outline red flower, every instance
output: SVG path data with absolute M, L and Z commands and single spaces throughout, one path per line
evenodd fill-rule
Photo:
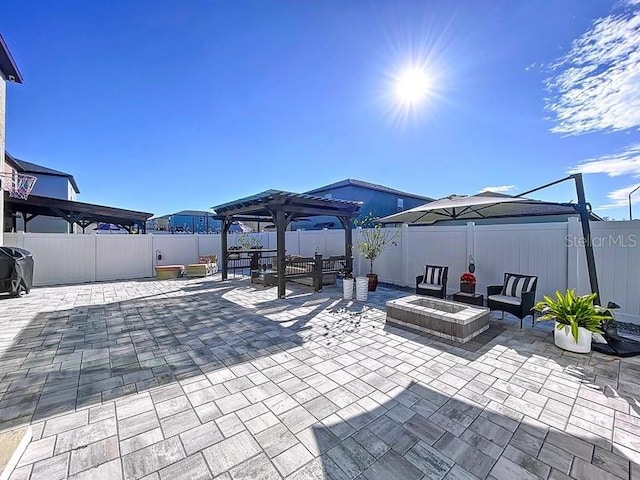
M 461 283 L 465 283 L 475 285 L 476 283 L 476 278 L 473 274 L 469 273 L 465 273 L 461 275 L 460 280 Z

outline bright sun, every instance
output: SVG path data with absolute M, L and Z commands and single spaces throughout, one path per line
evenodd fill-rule
M 413 105 L 419 102 L 428 94 L 430 85 L 429 78 L 423 70 L 415 68 L 411 68 L 403 72 L 396 80 L 396 94 L 400 102 L 406 105 Z

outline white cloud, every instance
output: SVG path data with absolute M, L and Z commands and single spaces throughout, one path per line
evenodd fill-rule
M 580 163 L 568 173 L 604 173 L 611 177 L 614 177 L 629 174 L 640 178 L 640 142 L 627 147 L 622 151 L 618 153 L 605 155 L 595 159 L 589 159 Z
M 628 0 L 622 6 L 623 11 L 595 20 L 591 28 L 573 42 L 570 51 L 551 66 L 552 76 L 545 82 L 550 95 L 546 100 L 546 107 L 555 114 L 556 125 L 552 128 L 553 132 L 571 135 L 602 131 L 617 131 L 640 127 L 640 42 L 640 0 Z
M 612 203 L 601 206 L 600 209 L 608 209 L 624 207 L 628 207 L 629 203 L 629 193 L 636 189 L 640 187 L 640 183 L 629 186 L 615 190 L 606 195 L 607 197 Z M 637 194 L 632 195 L 631 200 L 632 204 L 640 203 L 640 191 L 638 191 Z
M 480 193 L 486 192 L 505 193 L 513 190 L 517 187 L 514 185 L 504 185 L 500 186 L 490 186 L 482 188 L 479 192 Z

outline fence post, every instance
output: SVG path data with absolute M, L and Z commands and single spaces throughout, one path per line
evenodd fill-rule
M 409 276 L 409 238 L 408 240 L 409 231 L 408 224 L 404 223 L 402 226 L 400 233 L 401 235 L 401 254 L 402 258 L 401 263 L 402 273 L 401 271 L 401 276 L 404 286 L 410 286 L 411 284 Z
M 465 260 L 465 265 L 468 265 L 470 262 L 470 257 L 473 257 L 475 263 L 475 222 L 467 222 L 466 239 L 466 250 L 467 256 Z

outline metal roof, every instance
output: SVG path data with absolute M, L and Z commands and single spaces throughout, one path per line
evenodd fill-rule
M 340 215 L 353 216 L 360 208 L 361 202 L 336 199 L 329 199 L 307 194 L 302 194 L 278 190 L 269 190 L 213 207 L 217 218 L 233 215 L 243 215 L 269 217 L 274 210 L 282 210 L 291 213 L 293 217 L 316 215 Z
M 76 193 L 80 193 L 78 186 L 73 176 L 73 175 L 36 164 L 19 159 L 11 155 L 7 152 L 5 152 L 5 157 L 9 162 L 13 164 L 17 171 L 23 173 L 59 176 L 68 178 L 72 185 Z
M 153 214 L 149 213 L 93 204 L 35 195 L 31 195 L 25 200 L 10 197 L 8 192 L 4 192 L 5 208 L 6 212 L 22 212 L 27 214 L 48 216 L 68 219 L 72 218 L 96 222 L 110 223 L 124 226 L 143 225 Z
M 0 33 L 0 70 L 5 78 L 9 81 L 17 83 L 23 83 L 23 78 L 11 53 L 2 35 Z
M 305 192 L 308 194 L 313 194 L 321 192 L 349 186 L 354 186 L 372 190 L 380 191 L 385 193 L 389 193 L 394 195 L 413 198 L 427 202 L 435 200 L 432 198 L 423 196 L 401 191 L 385 186 L 368 182 L 355 179 L 347 179 L 321 187 Z

